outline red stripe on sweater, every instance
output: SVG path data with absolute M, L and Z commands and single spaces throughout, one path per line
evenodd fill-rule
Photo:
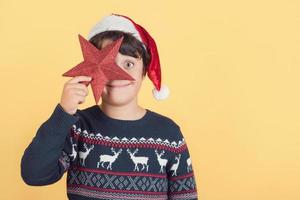
M 67 184 L 67 187 L 80 187 L 92 190 L 104 191 L 105 192 L 113 192 L 128 193 L 145 194 L 158 194 L 158 195 L 162 194 L 166 194 L 166 192 L 149 192 L 137 190 L 120 190 L 114 189 L 100 188 L 96 187 L 88 186 L 81 184 Z
M 103 174 L 121 175 L 130 176 L 144 176 L 160 178 L 166 178 L 167 175 L 149 173 L 133 172 L 119 172 L 107 170 L 101 170 L 97 169 L 85 168 L 77 165 L 73 165 L 69 168 L 81 171 L 91 172 Z

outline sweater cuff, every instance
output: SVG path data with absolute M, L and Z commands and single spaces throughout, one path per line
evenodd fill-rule
M 48 128 L 53 129 L 59 130 L 62 132 L 68 132 L 72 126 L 74 124 L 79 120 L 79 116 L 76 112 L 74 115 L 72 115 L 66 112 L 60 104 L 59 102 L 48 120 L 47 126 L 48 124 Z

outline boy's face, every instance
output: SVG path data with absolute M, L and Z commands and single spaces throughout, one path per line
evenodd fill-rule
M 143 62 L 142 58 L 136 58 L 118 53 L 116 59 L 116 64 L 119 66 L 135 79 L 134 81 L 124 80 L 117 80 L 109 81 L 103 89 L 102 96 L 102 102 L 112 105 L 117 106 L 125 105 L 129 103 L 134 100 L 137 96 L 143 80 L 145 76 L 142 76 L 143 70 Z M 111 43 L 111 40 L 105 40 L 102 44 L 102 48 Z

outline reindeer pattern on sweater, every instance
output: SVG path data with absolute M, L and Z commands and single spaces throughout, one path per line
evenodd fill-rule
M 53 183 L 60 179 L 65 172 L 67 172 L 67 195 L 70 200 L 76 200 L 81 198 L 109 200 L 122 199 L 139 199 L 152 200 L 180 199 L 191 200 L 197 199 L 197 191 L 192 162 L 186 142 L 178 126 L 170 119 L 149 110 L 143 118 L 131 121 L 111 119 L 104 114 L 97 105 L 79 111 L 73 116 L 65 113 L 59 103 L 50 117 L 39 129 L 36 136 L 25 152 L 22 161 L 22 177 L 28 183 L 34 185 L 44 185 Z M 58 166 L 55 158 L 58 157 Z

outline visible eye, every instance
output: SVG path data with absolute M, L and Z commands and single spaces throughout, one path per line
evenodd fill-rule
M 125 68 L 127 68 L 128 69 L 133 67 L 134 65 L 134 63 L 130 61 L 126 61 L 125 64 Z

